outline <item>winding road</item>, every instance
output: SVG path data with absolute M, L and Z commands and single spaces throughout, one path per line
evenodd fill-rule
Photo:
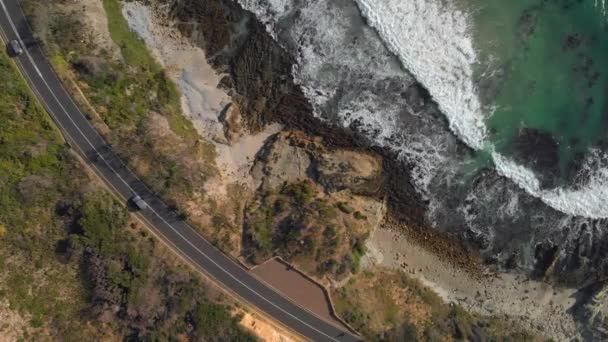
M 64 88 L 47 59 L 29 27 L 18 0 L 0 0 L 0 30 L 4 41 L 19 40 L 25 48 L 24 53 L 14 59 L 34 93 L 60 128 L 64 136 L 70 145 L 91 167 L 104 181 L 114 193 L 125 200 L 137 194 L 148 203 L 148 208 L 137 213 L 151 231 L 166 242 L 173 250 L 241 301 L 301 336 L 314 341 L 360 341 L 361 339 L 352 333 L 330 323 L 300 307 L 253 276 L 247 270 L 213 246 L 185 222 L 181 220 L 120 160 L 88 120 L 82 111 Z

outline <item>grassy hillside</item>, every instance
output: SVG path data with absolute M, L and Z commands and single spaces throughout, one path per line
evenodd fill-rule
M 65 237 L 66 231 L 64 225 L 54 212 L 54 205 L 63 199 L 74 196 L 88 181 L 64 144 L 57 130 L 32 96 L 6 54 L 0 53 L 0 72 L 3 76 L 0 80 L 0 225 L 2 229 L 0 241 L 0 301 L 4 301 L 25 320 L 29 322 L 33 331 L 39 331 L 50 322 L 54 322 L 56 332 L 67 337 L 83 334 L 86 329 L 84 322 L 71 322 L 67 317 L 76 317 L 86 305 L 84 291 L 78 280 L 78 270 L 74 265 L 64 264 L 55 257 L 56 243 Z M 29 326 L 24 332 L 26 336 L 31 333 Z
M 67 6 L 61 0 L 44 2 L 26 1 L 26 9 L 30 22 L 56 69 L 76 98 L 83 102 L 83 108 L 89 108 L 72 84 L 77 83 L 92 107 L 88 114 L 90 118 L 100 129 L 105 138 L 137 174 L 156 192 L 175 208 L 196 208 L 196 213 L 203 218 L 190 216 L 185 209 L 180 212 L 213 241 L 215 232 L 206 218 L 217 213 L 202 190 L 207 181 L 219 173 L 215 162 L 216 153 L 214 145 L 199 136 L 191 123 L 182 113 L 179 91 L 136 34 L 130 31 L 121 11 L 121 3 L 117 0 L 105 0 L 101 2 L 108 19 L 107 27 L 97 29 L 107 31 L 110 40 L 108 44 L 115 47 L 117 51 L 110 52 L 96 45 L 80 7 L 76 5 Z
M 255 339 L 237 325 L 237 317 L 232 316 L 228 307 L 187 269 L 175 261 L 167 251 L 135 224 L 131 223 L 125 207 L 88 178 L 83 168 L 67 147 L 52 122 L 33 97 L 12 63 L 4 53 L 0 53 L 0 142 L 0 270 L 0 336 L 8 340 L 59 340 L 66 341 L 89 340 L 157 340 L 184 339 L 188 340 L 245 341 Z

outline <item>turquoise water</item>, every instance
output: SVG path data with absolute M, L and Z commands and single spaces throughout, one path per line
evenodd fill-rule
M 483 102 L 487 109 L 494 108 L 494 113 L 486 119 L 492 140 L 498 151 L 508 155 L 515 154 L 515 142 L 521 134 L 523 127 L 553 137 L 559 158 L 557 167 L 562 177 L 567 174 L 567 169 L 579 160 L 591 147 L 596 145 L 605 137 L 608 126 L 608 27 L 606 18 L 594 0 L 460 0 L 474 16 L 474 33 L 476 48 L 479 52 L 480 62 L 476 67 L 476 76 Z

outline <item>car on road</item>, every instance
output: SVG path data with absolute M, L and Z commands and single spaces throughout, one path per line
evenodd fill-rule
M 137 210 L 143 210 L 147 208 L 148 206 L 146 202 L 138 195 L 134 195 L 136 196 L 131 197 L 130 202 L 135 206 Z
M 10 56 L 15 57 L 20 55 L 23 53 L 23 49 L 21 43 L 17 40 L 12 40 L 7 44 L 7 48 Z

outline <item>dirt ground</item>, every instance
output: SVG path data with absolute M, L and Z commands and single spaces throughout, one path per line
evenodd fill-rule
M 16 341 L 29 326 L 29 321 L 24 317 L 23 317 L 16 312 L 10 309 L 10 306 L 8 302 L 0 302 L 0 342 L 9 341 Z
M 296 303 L 329 322 L 344 329 L 348 329 L 339 321 L 334 318 L 329 301 L 322 287 L 285 263 L 273 258 L 260 265 L 255 267 L 251 271 L 254 275 L 268 284 L 276 290 Z
M 82 19 L 91 29 L 90 32 L 93 44 L 96 48 L 105 50 L 110 56 L 112 58 L 117 60 L 122 58 L 120 53 L 120 49 L 111 38 L 108 29 L 107 30 L 108 24 L 107 17 L 101 0 L 72 0 L 63 2 L 62 4 L 68 11 L 74 11 L 80 14 Z

